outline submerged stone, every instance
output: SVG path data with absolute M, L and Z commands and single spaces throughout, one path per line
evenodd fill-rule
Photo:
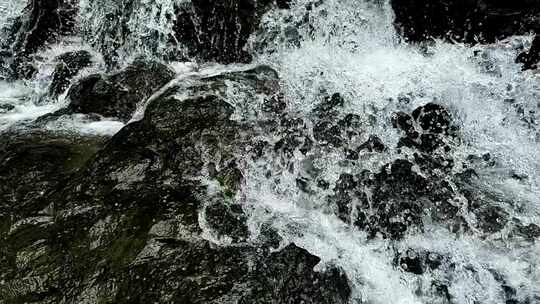
M 425 105 L 417 108 L 412 113 L 412 115 L 402 112 L 395 113 L 392 117 L 392 123 L 394 127 L 403 130 L 406 136 L 400 139 L 397 147 L 403 147 L 416 148 L 422 152 L 431 154 L 439 149 L 451 149 L 445 144 L 449 139 L 455 135 L 456 128 L 452 123 L 452 117 L 446 108 L 441 105 L 433 103 L 429 103 Z
M 249 236 L 249 232 L 247 226 L 247 218 L 243 212 L 242 207 L 239 205 L 229 204 L 221 202 L 220 203 L 208 205 L 205 209 L 206 220 L 219 237 L 227 237 L 231 239 L 235 242 L 240 242 L 245 241 Z
M 335 93 L 331 96 L 326 96 L 321 103 L 316 106 L 313 111 L 319 118 L 331 118 L 339 108 L 344 106 L 345 101 L 339 93 Z
M 493 233 L 498 232 L 505 227 L 509 220 L 508 215 L 501 207 L 491 206 L 484 206 L 478 210 L 475 210 L 478 220 L 479 228 L 488 233 Z
M 91 20 L 86 21 L 90 36 L 89 40 L 93 42 L 95 47 L 100 50 L 109 66 L 116 67 L 124 51 L 132 52 L 141 47 L 152 54 L 167 60 L 198 60 L 218 62 L 222 63 L 247 62 L 251 61 L 251 55 L 244 50 L 250 36 L 258 27 L 264 14 L 272 8 L 286 8 L 290 0 L 275 1 L 271 0 L 248 0 L 214 1 L 205 0 L 177 1 L 160 5 L 154 2 L 150 3 L 134 0 L 128 0 L 119 4 L 112 0 L 102 0 L 87 4 L 92 13 L 98 12 L 95 17 L 105 16 L 98 25 Z M 132 23 L 134 19 L 143 22 L 157 22 L 159 30 Z M 147 11 L 148 6 L 153 6 L 157 9 Z
M 9 104 L 0 104 L 0 114 L 6 113 L 11 111 L 16 108 L 14 107 L 16 106 Z

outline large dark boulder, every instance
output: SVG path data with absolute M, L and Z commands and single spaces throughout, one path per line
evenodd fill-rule
M 92 114 L 97 114 L 108 117 L 114 117 L 126 122 L 130 120 L 136 109 L 138 104 L 142 102 L 174 78 L 175 73 L 166 66 L 161 63 L 138 60 L 124 69 L 111 75 L 94 74 L 82 79 L 71 87 L 67 95 L 70 102 L 68 110 L 73 113 Z
M 477 41 L 484 42 L 491 42 L 512 35 L 525 33 L 532 30 L 540 30 L 540 7 L 536 0 L 519 0 L 515 1 L 485 0 L 434 1 L 426 0 L 392 0 L 391 3 L 396 16 L 395 23 L 405 38 L 411 41 L 421 41 L 431 38 L 442 38 L 472 43 Z
M 327 270 L 320 272 L 314 270 L 320 259 L 292 243 L 277 251 L 271 251 L 280 243 L 271 227 L 254 240 L 248 240 L 247 217 L 241 204 L 234 199 L 243 180 L 239 165 L 241 152 L 249 150 L 252 144 L 254 125 L 250 119 L 232 119 L 235 112 L 262 99 L 270 99 L 279 90 L 277 74 L 266 66 L 250 70 L 194 79 L 172 86 L 152 99 L 142 120 L 127 125 L 67 181 L 44 195 L 37 202 L 54 202 L 52 209 L 37 217 L 25 218 L 8 225 L 0 250 L 4 254 L 0 264 L 0 297 L 10 302 L 57 302 L 61 300 L 71 303 L 251 303 L 348 303 L 351 292 L 347 278 L 339 268 L 328 265 Z M 231 104 L 227 90 L 231 87 L 242 87 L 245 93 Z
M 0 147 L 0 282 L 12 278 L 13 271 L 21 270 L 15 263 L 15 254 L 34 256 L 33 249 L 39 250 L 40 245 L 32 245 L 35 241 L 48 236 L 48 229 L 53 221 L 54 207 L 54 202 L 46 198 L 50 193 L 67 182 L 104 144 L 105 139 L 100 137 L 84 137 L 72 134 L 56 134 L 49 132 L 34 131 L 22 133 L 2 133 Z M 26 269 L 29 273 L 43 271 L 43 267 L 48 267 L 52 256 L 48 256 L 40 264 L 42 268 L 33 269 L 31 264 Z M 12 299 L 5 294 L 11 292 L 1 283 L 0 288 L 0 300 Z M 35 277 L 16 281 L 31 285 Z M 25 251 L 20 249 L 26 245 L 30 246 Z

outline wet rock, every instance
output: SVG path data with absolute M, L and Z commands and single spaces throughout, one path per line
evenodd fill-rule
M 397 112 L 399 113 L 395 113 L 392 117 L 392 123 L 395 128 L 398 128 L 406 132 L 407 137 L 414 139 L 416 139 L 419 135 L 414 126 L 414 121 L 412 117 L 408 114 L 403 112 Z
M 268 0 L 251 0 L 215 1 L 205 0 L 179 1 L 169 4 L 173 7 L 160 7 L 162 15 L 167 15 L 168 20 L 163 20 L 171 30 L 166 32 L 148 30 L 147 36 L 141 37 L 128 31 L 136 26 L 128 23 L 136 18 L 140 18 L 140 10 L 145 10 L 149 4 L 134 0 L 128 0 L 120 4 L 110 0 L 104 0 L 89 4 L 92 11 L 102 11 L 105 16 L 103 23 L 98 27 L 90 25 L 92 35 L 91 40 L 95 43 L 95 47 L 100 50 L 109 66 L 116 66 L 123 50 L 130 52 L 134 48 L 144 45 L 145 49 L 164 59 L 178 61 L 192 59 L 199 59 L 205 61 L 213 61 L 222 63 L 247 62 L 251 60 L 251 56 L 244 49 L 250 36 L 258 27 L 262 17 L 269 9 L 278 7 L 283 8 L 288 6 L 289 0 L 278 1 Z M 108 11 L 103 11 L 103 7 L 107 7 Z M 148 13 L 150 19 L 152 14 Z
M 338 147 L 342 146 L 343 142 L 341 135 L 341 130 L 338 125 L 332 123 L 328 121 L 323 121 L 316 124 L 313 129 L 313 135 L 315 139 L 321 143 L 333 145 L 334 147 Z
M 406 137 L 401 138 L 398 147 L 404 147 L 415 148 L 424 153 L 431 153 L 441 148 L 447 150 L 451 149 L 445 144 L 449 137 L 455 136 L 456 131 L 456 127 L 452 125 L 452 118 L 447 109 L 438 104 L 432 103 L 419 107 L 413 111 L 412 115 L 402 112 L 395 113 L 392 118 L 392 122 L 393 126 L 402 130 L 405 132 Z
M 260 241 L 270 248 L 278 248 L 279 246 L 283 241 L 282 237 L 279 234 L 275 229 L 273 229 L 269 223 L 262 223 L 258 239 Z
M 338 117 L 339 113 L 345 102 L 344 98 L 338 93 L 336 93 L 331 96 L 325 96 L 321 102 L 313 108 L 313 114 L 315 118 L 313 129 L 313 137 L 320 143 L 324 145 L 327 144 L 336 147 L 341 147 L 345 140 L 343 132 L 352 131 L 351 129 L 354 128 L 355 118 L 352 114 L 338 121 Z
M 54 243 L 54 200 L 50 200 L 48 196 L 68 181 L 104 144 L 105 138 L 57 134 L 45 132 L 32 132 L 28 133 L 4 133 L 0 135 L 2 139 L 0 146 L 0 233 L 0 281 L 8 283 L 0 285 L 0 297 L 4 300 L 18 296 L 20 292 L 26 293 L 29 298 L 36 296 L 46 296 L 47 289 L 35 284 L 48 278 L 52 280 L 56 278 L 55 261 L 59 256 L 49 250 Z M 23 260 L 23 264 L 16 262 Z
M 342 119 L 338 121 L 337 125 L 339 126 L 346 138 L 350 140 L 362 134 L 363 132 L 362 128 L 364 124 L 363 120 L 359 115 L 355 114 L 346 114 Z
M 404 271 L 419 275 L 423 275 L 426 271 L 438 269 L 441 265 L 444 262 L 445 258 L 439 254 L 434 252 L 429 252 L 421 250 L 408 249 L 404 253 L 397 255 L 396 260 L 399 265 Z
M 442 106 L 437 104 L 429 103 L 414 110 L 412 114 L 413 118 L 417 121 L 422 129 L 426 132 L 441 134 L 446 134 L 450 126 L 451 121 L 451 117 L 447 110 Z
M 483 42 L 490 42 L 513 35 L 526 33 L 539 27 L 539 19 L 540 9 L 535 0 L 525 0 L 512 2 L 495 0 L 486 0 L 442 1 L 416 0 L 412 1 L 404 0 L 392 0 L 391 4 L 396 14 L 395 24 L 406 39 L 413 41 L 421 41 L 431 38 L 442 38 L 473 43 L 478 39 Z
M 361 116 L 360 116 L 356 114 L 352 114 L 348 113 L 344 118 L 340 120 L 338 124 L 343 128 L 346 129 L 350 129 L 350 131 L 356 130 L 360 129 L 363 124 Z
M 330 118 L 335 115 L 337 110 L 344 105 L 345 102 L 342 96 L 338 93 L 335 93 L 331 96 L 325 97 L 323 101 L 314 108 L 314 113 L 320 118 Z
M 263 106 L 263 109 L 267 112 L 277 114 L 282 114 L 285 110 L 287 105 L 282 96 L 273 96 L 265 102 Z
M 358 160 L 359 158 L 359 153 L 354 150 L 349 149 L 345 149 L 344 151 L 345 157 L 347 160 Z
M 418 226 L 422 224 L 421 220 L 423 212 L 422 202 L 419 198 L 427 194 L 429 182 L 412 170 L 413 164 L 405 160 L 397 160 L 379 173 L 375 175 L 375 186 L 372 199 L 376 210 L 374 217 L 372 219 L 373 223 L 370 228 L 374 233 L 380 230 L 387 234 L 393 238 L 400 238 L 411 227 Z
M 348 303 L 351 292 L 347 278 L 339 268 L 329 267 L 324 271 L 315 271 L 313 267 L 320 262 L 319 258 L 292 244 L 279 251 L 271 252 L 281 240 L 277 237 L 267 238 L 265 233 L 261 242 L 247 243 L 246 216 L 238 204 L 232 201 L 242 179 L 235 157 L 250 147 L 253 136 L 251 124 L 231 119 L 236 107 L 242 108 L 242 103 L 252 103 L 259 99 L 254 97 L 268 75 L 250 70 L 213 76 L 175 85 L 156 96 L 150 103 L 142 120 L 127 125 L 69 178 L 44 195 L 42 202 L 54 202 L 51 212 L 45 207 L 44 217 L 25 217 L 22 222 L 0 227 L 6 231 L 14 231 L 1 241 L 0 250 L 3 254 L 0 260 L 0 298 L 12 301 L 37 298 L 45 302 L 80 302 L 143 303 L 150 302 L 187 303 L 332 303 Z M 243 99 L 236 99 L 234 108 L 226 99 L 230 85 L 241 85 L 247 93 Z M 213 242 L 206 239 L 207 228 L 221 237 L 230 236 L 233 243 L 223 241 Z M 219 186 L 210 191 L 205 179 L 216 179 Z M 25 264 L 22 268 L 17 257 L 24 257 Z
M 276 0 L 276 5 L 277 3 L 278 8 L 283 9 L 289 9 L 290 7 L 290 0 Z
M 53 189 L 57 186 L 75 170 L 79 168 L 103 146 L 104 138 L 98 137 L 64 136 L 46 132 L 32 132 L 28 133 L 1 133 L 2 141 L 0 148 L 0 195 L 2 202 L 13 207 L 17 206 L 17 211 L 23 211 L 25 204 L 34 202 L 48 191 Z M 35 206 L 28 206 L 34 209 Z
M 451 141 L 456 134 L 449 112 L 440 105 L 429 103 L 414 110 L 411 115 L 403 112 L 394 113 L 391 124 L 405 133 L 398 144 L 398 148 L 405 146 L 414 150 L 409 159 L 398 159 L 385 165 L 377 172 L 367 171 L 353 177 L 354 186 L 345 190 L 341 185 L 353 183 L 344 183 L 345 174 L 341 176 L 334 189 L 335 194 L 328 199 L 335 208 L 336 215 L 346 223 L 351 223 L 360 228 L 368 231 L 372 237 L 379 235 L 393 239 L 399 239 L 409 232 L 423 229 L 423 218 L 428 217 L 432 220 L 445 224 L 453 231 L 459 230 L 465 224 L 460 216 L 460 206 L 456 202 L 460 189 L 455 187 L 452 181 L 447 180 L 445 176 L 450 176 L 455 161 L 446 155 L 449 149 L 446 143 Z M 369 140 L 353 151 L 345 147 L 345 157 L 350 160 L 357 160 L 362 150 L 370 152 L 382 152 L 387 148 L 377 136 L 370 136 Z M 353 115 L 350 125 L 361 125 L 361 122 L 356 123 Z M 358 136 L 362 132 L 354 133 L 349 129 L 351 137 Z M 339 122 L 340 127 L 346 129 L 348 124 Z
M 537 34 L 534 39 L 532 45 L 528 51 L 522 53 L 516 58 L 516 62 L 523 64 L 523 70 L 531 70 L 538 69 L 540 62 L 540 34 Z
M 533 224 L 524 225 L 520 223 L 518 223 L 517 228 L 516 234 L 517 234 L 523 237 L 528 240 L 534 240 L 540 238 L 540 226 Z
M 313 142 L 306 136 L 295 134 L 287 134 L 275 143 L 274 148 L 275 151 L 280 151 L 286 155 L 291 155 L 297 150 L 304 154 L 305 154 L 311 150 Z
M 448 285 L 443 283 L 439 281 L 433 281 L 430 287 L 434 294 L 451 303 L 453 297 L 450 293 Z
M 352 212 L 354 207 L 353 204 L 353 200 L 355 188 L 357 187 L 358 183 L 354 176 L 350 174 L 341 174 L 334 188 L 334 194 L 331 198 L 331 201 L 337 208 L 336 212 L 338 217 L 342 220 L 347 223 L 351 223 Z
M 346 277 L 336 268 L 322 273 L 315 272 L 313 268 L 320 260 L 292 243 L 282 250 L 265 257 L 256 257 L 249 266 L 246 259 L 255 254 L 250 247 L 226 247 L 214 248 L 205 242 L 197 243 L 174 242 L 163 246 L 160 251 L 168 256 L 168 260 L 178 266 L 168 267 L 161 259 L 150 261 L 147 265 L 135 263 L 130 269 L 131 276 L 125 273 L 114 302 L 125 303 L 121 300 L 128 298 L 140 302 L 157 299 L 168 300 L 174 303 L 209 303 L 214 302 L 233 303 L 297 303 L 300 299 L 305 303 L 346 303 L 351 293 Z M 159 272 L 151 271 L 150 267 L 163 270 Z M 198 280 L 192 280 L 195 275 Z
M 274 148 L 275 151 L 280 151 L 287 155 L 291 155 L 297 150 L 304 154 L 308 153 L 312 148 L 313 144 L 312 140 L 308 137 L 306 133 L 307 127 L 306 122 L 301 118 L 295 117 L 291 117 L 288 115 L 281 116 L 280 125 L 283 131 L 279 132 L 280 139 L 275 143 Z
M 475 210 L 474 213 L 476 214 L 478 221 L 478 225 L 480 229 L 487 233 L 493 233 L 501 231 L 505 227 L 509 220 L 508 215 L 501 207 L 486 205 L 488 206 L 482 206 L 479 210 Z
M 55 58 L 55 61 L 58 62 L 53 73 L 53 78 L 52 82 L 49 87 L 49 94 L 54 97 L 58 96 L 62 93 L 69 87 L 71 79 L 80 72 L 83 68 L 90 66 L 92 62 L 92 56 L 89 52 L 85 51 L 76 51 L 72 52 L 66 53 Z
M 264 154 L 266 149 L 269 145 L 269 142 L 265 140 L 259 140 L 252 144 L 249 150 L 253 159 L 257 159 L 261 158 Z
M 152 122 L 155 126 L 156 130 L 162 134 L 172 137 L 177 136 L 184 136 L 194 130 L 202 130 L 209 128 L 221 122 L 226 122 L 233 112 L 233 107 L 214 95 L 209 96 L 197 97 L 185 101 L 179 102 L 173 96 L 155 101 L 148 107 L 146 112 L 147 120 Z M 181 113 L 172 112 L 173 109 L 179 109 Z
M 257 273 L 261 274 L 257 287 L 253 289 L 253 293 L 239 302 L 242 303 L 267 303 L 271 302 L 284 303 L 347 303 L 351 293 L 351 290 L 347 278 L 339 268 L 332 267 L 327 271 L 320 273 L 314 271 L 313 267 L 319 263 L 320 259 L 312 255 L 307 251 L 291 243 L 281 251 L 271 254 L 268 260 L 258 267 Z
M 411 161 L 400 159 L 386 165 L 377 173 L 366 171 L 358 175 L 342 174 L 338 180 L 334 189 L 334 195 L 329 198 L 330 203 L 335 207 L 336 215 L 346 223 L 350 223 L 369 232 L 373 237 L 379 234 L 384 237 L 395 239 L 400 239 L 409 231 L 421 230 L 423 226 L 423 216 L 429 216 L 434 220 L 448 225 L 453 229 L 461 224 L 459 216 L 459 208 L 453 204 L 452 199 L 457 195 L 449 183 L 443 179 L 429 172 L 434 168 L 426 168 L 427 171 L 423 171 Z
M 366 142 L 359 146 L 358 150 L 362 151 L 363 150 L 370 152 L 382 152 L 385 150 L 385 146 L 381 139 L 377 136 L 371 135 Z
M 297 178 L 296 180 L 296 184 L 297 188 L 306 193 L 313 193 L 313 192 L 310 187 L 310 181 L 306 178 Z
M 345 103 L 345 101 L 339 93 L 336 93 L 331 96 L 326 96 L 313 110 L 313 114 L 315 119 L 313 125 L 313 136 L 321 145 L 330 145 L 336 147 L 341 147 L 353 137 L 357 135 L 361 132 L 360 127 L 362 123 L 360 116 L 353 114 L 348 114 L 344 117 L 340 119 L 339 114 Z
M 419 149 L 424 152 L 430 153 L 442 147 L 446 148 L 445 143 L 442 137 L 435 134 L 422 134 L 420 137 L 420 144 L 414 145 Z
M 138 60 L 123 70 L 111 75 L 92 75 L 84 78 L 70 88 L 67 95 L 70 101 L 68 108 L 72 113 L 79 113 L 88 114 L 93 113 L 108 117 L 114 117 L 126 122 L 130 120 L 138 104 L 148 98 L 155 92 L 174 78 L 174 72 L 164 65 L 154 62 L 150 62 Z
M 247 216 L 244 214 L 240 205 L 219 203 L 217 204 L 213 204 L 205 208 L 205 216 L 212 229 L 216 231 L 219 237 L 229 237 L 235 242 L 241 242 L 246 240 L 249 236 L 249 232 L 247 226 Z

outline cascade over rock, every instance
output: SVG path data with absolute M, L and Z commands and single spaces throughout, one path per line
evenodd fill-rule
M 7 37 L 0 42 L 0 49 L 13 55 L 9 57 L 0 58 L 6 64 L 10 66 L 15 77 L 18 75 L 30 78 L 32 72 L 26 62 L 28 56 L 33 54 L 47 43 L 58 41 L 60 36 L 73 33 L 77 11 L 77 3 L 72 0 L 28 0 L 28 3 L 21 16 L 19 16 L 9 28 L 2 30 L 7 32 Z
M 173 30 L 178 40 L 188 44 L 191 55 L 225 63 L 250 61 L 250 56 L 243 49 L 251 33 L 256 30 L 263 14 L 272 6 L 272 0 L 243 0 L 227 1 L 193 0 L 190 5 L 180 6 L 177 10 L 176 22 Z M 287 8 L 289 0 L 281 0 L 276 2 L 279 8 Z
M 139 0 L 131 0 L 121 3 L 110 0 L 100 0 L 87 3 L 86 10 L 91 14 L 88 20 L 82 21 L 88 36 L 88 40 L 100 49 L 109 65 L 114 66 L 122 52 L 129 52 L 139 50 L 169 59 L 179 60 L 189 58 L 227 63 L 250 61 L 250 56 L 243 49 L 251 33 L 257 29 L 263 14 L 273 7 L 284 8 L 288 6 L 288 0 L 281 0 L 276 2 L 269 0 L 243 0 L 221 1 L 195 0 L 155 4 L 159 10 L 155 11 L 148 10 L 147 6 L 152 4 Z M 152 25 L 138 23 L 137 18 L 157 18 L 160 24 Z M 94 22 L 95 18 L 102 18 L 99 23 Z
M 167 19 L 162 26 L 166 27 L 168 32 L 155 28 L 143 28 L 147 24 L 134 24 L 132 19 L 146 10 L 149 3 L 134 0 L 119 2 L 108 0 L 87 2 L 82 10 L 98 11 L 81 24 L 87 39 L 99 49 L 110 66 L 116 66 L 119 54 L 117 49 L 122 48 L 144 47 L 152 53 L 162 52 L 170 59 L 196 58 L 226 63 L 250 61 L 250 57 L 243 49 L 251 33 L 256 30 L 262 15 L 272 7 L 288 8 L 288 0 L 280 0 L 275 3 L 270 0 L 240 0 L 221 2 L 198 0 L 171 3 L 170 12 L 165 5 L 159 7 L 161 16 Z M 3 66 L 9 66 L 13 77 L 23 76 L 30 78 L 34 72 L 28 63 L 27 57 L 33 54 L 46 44 L 58 41 L 61 36 L 71 34 L 76 26 L 79 1 L 73 0 L 29 0 L 28 6 L 10 27 L 4 29 L 7 39 L 0 44 L 2 50 L 16 56 L 3 56 Z M 164 50 L 154 43 L 165 43 L 170 50 Z M 148 40 L 149 35 L 157 39 L 153 41 Z

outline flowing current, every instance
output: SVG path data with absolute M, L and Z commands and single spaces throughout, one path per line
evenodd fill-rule
M 391 115 L 398 111 L 409 112 L 429 102 L 436 102 L 447 107 L 461 131 L 461 142 L 453 147 L 452 156 L 457 165 L 471 155 L 490 155 L 497 165 L 477 169 L 477 187 L 508 214 L 525 225 L 540 222 L 540 136 L 539 129 L 540 75 L 530 71 L 524 73 L 514 61 L 520 47 L 530 45 L 531 37 L 514 37 L 490 45 L 468 46 L 437 41 L 421 46 L 407 44 L 400 39 L 393 25 L 393 11 L 386 1 L 329 0 L 321 1 L 296 0 L 290 10 L 275 10 L 265 14 L 259 30 L 253 34 L 247 47 L 254 58 L 254 64 L 267 64 L 279 72 L 288 111 L 310 122 L 309 114 L 324 91 L 331 93 L 339 92 L 347 102 L 343 112 L 372 118 L 364 133 L 376 135 L 389 147 L 397 146 L 400 135 L 391 125 Z M 329 211 L 325 200 L 332 190 L 300 191 L 295 181 L 313 167 L 328 181 L 335 182 L 341 173 L 359 173 L 366 169 L 376 172 L 385 164 L 399 157 L 393 148 L 382 154 L 369 154 L 353 164 L 343 162 L 339 151 L 330 149 L 317 155 L 303 155 L 297 151 L 292 158 L 284 159 L 271 153 L 256 161 L 246 161 L 242 164 L 245 183 L 237 199 L 249 207 L 251 231 L 255 236 L 263 223 L 270 223 L 286 241 L 295 243 L 323 259 L 318 266 L 337 265 L 344 269 L 353 287 L 353 303 L 447 303 L 442 293 L 447 293 L 454 303 L 505 303 L 507 296 L 498 276 L 515 289 L 514 298 L 521 303 L 540 303 L 540 244 L 510 236 L 510 224 L 499 232 L 487 234 L 474 230 L 457 234 L 438 223 L 424 219 L 424 229 L 408 235 L 401 241 L 368 238 L 366 233 L 344 223 Z M 10 83 L 0 81 L 0 129 L 25 128 L 26 122 L 58 109 L 67 104 L 63 95 L 56 100 L 43 100 L 43 95 L 50 81 L 53 65 L 45 59 L 68 49 L 91 49 L 86 41 L 73 38 L 48 48 L 36 57 L 39 73 L 31 81 Z M 161 40 L 150 51 L 146 47 L 143 26 L 159 29 L 166 36 L 172 21 L 162 17 L 175 0 L 161 1 L 139 0 L 138 5 L 157 9 L 137 10 L 130 14 L 132 36 L 122 51 L 126 60 L 137 55 L 163 52 L 168 47 Z M 404 271 L 394 263 L 395 255 L 408 249 L 437 253 L 447 257 L 439 269 L 418 275 Z M 49 125 L 45 128 L 93 134 L 115 134 L 124 124 L 107 118 L 96 122 L 81 116 L 75 116 Z M 81 31 L 98 40 L 104 26 L 98 17 L 110 8 L 82 0 L 80 21 Z M 180 77 L 237 69 L 238 66 L 170 62 Z M 8 23 L 22 8 L 19 0 L 0 4 L 0 25 Z M 99 62 L 77 77 L 103 69 Z M 447 288 L 444 292 L 433 288 L 433 282 L 442 282 Z M 463 216 L 474 225 L 476 218 L 463 209 Z M 272 134 L 261 134 L 270 142 L 275 141 Z M 10 104 L 14 109 L 6 112 L 1 106 Z M 237 97 L 232 89 L 230 96 L 232 105 Z M 406 103 L 396 101 L 406 98 Z

